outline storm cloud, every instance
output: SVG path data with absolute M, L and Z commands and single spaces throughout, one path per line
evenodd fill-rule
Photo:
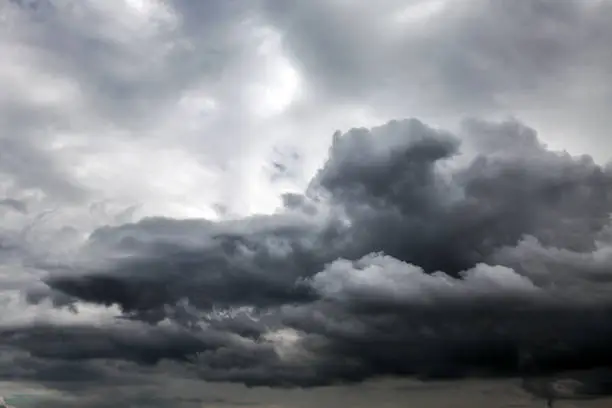
M 549 399 L 612 396 L 611 314 L 612 310 L 612 165 L 608 163 L 611 96 L 610 1 L 501 0 L 259 1 L 117 0 L 13 0 L 0 3 L 0 174 L 0 393 L 10 405 L 21 406 L 7 392 L 15 383 L 47 395 L 39 406 L 172 406 L 272 404 L 289 397 L 291 407 L 327 406 L 318 399 L 330 391 L 330 407 L 352 400 L 358 406 L 374 406 L 389 390 L 380 383 L 430 391 L 442 384 L 449 394 L 496 383 L 503 394 L 520 383 L 525 391 Z M 430 406 L 417 398 L 408 405 Z M 478 405 L 464 395 L 464 404 Z
M 612 171 L 586 156 L 576 157 L 549 149 L 538 139 L 535 131 L 514 120 L 498 123 L 467 120 L 460 135 L 430 127 L 414 118 L 335 135 L 327 160 L 303 194 L 290 196 L 275 214 L 227 221 L 152 219 L 96 230 L 71 262 L 56 263 L 31 301 L 38 305 L 58 296 L 117 309 L 118 321 L 93 327 L 67 326 L 57 323 L 3 329 L 3 344 L 42 358 L 70 361 L 119 360 L 148 365 L 166 361 L 180 361 L 194 374 L 208 381 L 237 381 L 248 385 L 305 386 L 350 382 L 391 375 L 430 379 L 540 375 L 610 366 L 612 330 L 607 322 L 611 312 L 609 258 Z

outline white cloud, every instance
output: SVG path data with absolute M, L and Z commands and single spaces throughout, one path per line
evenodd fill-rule
M 532 296 L 541 291 L 529 279 L 504 266 L 493 266 L 481 264 L 463 273 L 463 279 L 453 278 L 442 271 L 431 274 L 425 273 L 422 268 L 403 262 L 391 257 L 378 254 L 371 254 L 357 261 L 339 260 L 332 263 L 328 268 L 314 276 L 310 284 L 320 293 L 326 297 L 339 300 L 366 299 L 371 301 L 392 299 L 396 302 L 410 304 L 426 304 L 462 298 L 490 298 L 498 299 L 504 296 Z

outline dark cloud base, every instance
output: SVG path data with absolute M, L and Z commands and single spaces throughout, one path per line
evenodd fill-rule
M 78 307 L 77 301 L 120 307 L 123 316 L 113 325 L 2 327 L 0 344 L 54 365 L 82 363 L 85 368 L 99 361 L 124 361 L 147 367 L 170 361 L 179 362 L 190 373 L 208 381 L 231 381 L 256 386 L 318 386 L 391 375 L 430 379 L 455 379 L 469 377 L 525 377 L 527 389 L 541 390 L 535 379 L 577 369 L 591 374 L 575 395 L 596 395 L 612 393 L 612 324 L 610 227 L 612 171 L 588 158 L 549 150 L 531 129 L 515 121 L 496 123 L 467 120 L 460 134 L 454 135 L 413 120 L 393 121 L 375 129 L 355 129 L 335 137 L 327 160 L 303 194 L 286 195 L 284 207 L 276 213 L 231 221 L 179 220 L 152 217 L 133 224 L 97 229 L 72 264 L 40 264 L 49 270 L 46 288 L 28 296 L 33 304 L 52 297 L 56 307 Z

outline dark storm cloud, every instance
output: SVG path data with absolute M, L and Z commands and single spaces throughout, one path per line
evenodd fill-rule
M 550 380 L 570 376 L 578 381 L 573 397 L 611 396 L 612 286 L 612 167 L 548 148 L 533 130 L 514 119 L 502 123 L 470 119 L 454 132 L 433 128 L 415 119 L 396 121 L 371 129 L 354 129 L 335 136 L 326 161 L 301 193 L 286 193 L 277 213 L 224 221 L 184 220 L 156 216 L 132 223 L 135 206 L 113 217 L 102 202 L 113 198 L 124 208 L 141 201 L 157 208 L 144 213 L 167 214 L 165 201 L 170 195 L 190 208 L 221 200 L 218 210 L 226 219 L 253 196 L 243 189 L 263 162 L 274 185 L 301 183 L 315 147 L 332 133 L 308 134 L 307 128 L 333 128 L 353 116 L 381 118 L 410 114 L 444 121 L 469 114 L 483 119 L 503 112 L 549 126 L 543 136 L 563 147 L 567 137 L 580 128 L 580 143 L 601 147 L 609 141 L 611 6 L 610 1 L 500 0 L 446 1 L 440 12 L 422 20 L 398 13 L 422 0 L 386 0 L 379 2 L 260 0 L 255 2 L 170 0 L 153 10 L 126 2 L 54 0 L 12 0 L 1 5 L 0 54 L 7 55 L 0 71 L 0 216 L 0 380 L 41 385 L 70 398 L 45 399 L 38 405 L 67 407 L 240 405 L 226 397 L 243 386 L 310 387 L 396 376 L 430 380 L 475 377 L 524 377 L 523 388 L 545 398 L 555 394 Z M 289 92 L 281 67 L 284 57 L 293 65 L 297 90 L 290 105 L 261 119 L 259 109 L 276 98 L 275 85 Z M 232 382 L 230 390 L 204 398 L 159 396 L 175 380 L 222 388 L 221 382 Z M 174 157 L 189 164 L 174 168 Z M 273 146 L 291 146 L 270 155 Z
M 428 219 L 438 217 L 442 214 L 444 188 L 434 172 L 434 162 L 456 151 L 457 142 L 448 135 L 439 133 L 414 120 L 394 123 L 375 130 L 373 135 L 365 129 L 352 131 L 344 141 L 337 140 L 330 152 L 330 159 L 312 183 L 309 194 L 332 194 L 331 215 L 318 214 L 321 222 L 313 222 L 310 216 L 296 211 L 232 222 L 219 223 L 150 219 L 137 224 L 99 230 L 90 239 L 92 256 L 108 247 L 119 257 L 123 255 L 125 259 L 109 260 L 110 265 L 102 265 L 100 270 L 85 274 L 52 276 L 49 281 L 51 287 L 79 298 L 106 304 L 118 303 L 127 311 L 144 311 L 175 303 L 184 298 L 197 307 L 257 306 L 262 307 L 309 300 L 313 296 L 303 287 L 295 285 L 296 279 L 313 275 L 327 263 L 341 256 L 359 257 L 374 251 L 384 250 L 394 255 L 403 248 L 394 249 L 395 241 L 403 238 L 404 231 L 427 227 Z M 335 217 L 338 212 L 345 212 L 353 225 L 345 226 Z M 420 248 L 407 250 L 404 258 L 422 253 Z M 391 230 L 375 230 L 385 224 L 395 224 Z
M 2 342 L 40 357 L 71 361 L 101 358 L 150 363 L 169 360 L 186 361 L 193 374 L 210 381 L 231 381 L 254 385 L 322 385 L 342 381 L 357 381 L 383 375 L 412 376 L 425 379 L 473 376 L 533 376 L 612 365 L 608 344 L 612 340 L 609 263 L 612 172 L 587 158 L 548 150 L 533 130 L 515 121 L 493 123 L 474 120 L 466 121 L 459 137 L 414 120 L 395 121 L 373 129 L 355 129 L 335 137 L 327 160 L 303 195 L 286 195 L 285 206 L 275 214 L 221 222 L 156 218 L 95 231 L 74 263 L 56 265 L 47 282 L 51 291 L 78 300 L 122 307 L 127 322 L 142 331 L 124 331 L 123 326 L 75 329 L 54 325 L 8 331 Z M 179 328 L 166 333 L 163 321 Z M 51 341 L 62 336 L 75 341 L 69 343 Z
M 373 255 L 356 262 L 338 261 L 313 279 L 313 283 L 325 297 L 318 306 L 298 307 L 289 314 L 291 324 L 312 336 L 321 336 L 326 340 L 323 347 L 335 361 L 352 360 L 365 376 L 380 373 L 418 376 L 424 378 L 456 378 L 467 376 L 547 374 L 561 370 L 582 369 L 610 365 L 612 357 L 607 349 L 612 331 L 606 321 L 611 313 L 605 299 L 597 299 L 596 283 L 589 286 L 578 280 L 579 288 L 573 289 L 571 283 L 559 284 L 557 288 L 535 285 L 530 279 L 502 266 L 479 265 L 464 273 L 459 281 L 443 273 L 428 275 L 419 268 L 388 257 Z
M 308 298 L 308 293 L 293 286 L 296 276 L 315 272 L 325 251 L 318 242 L 316 226 L 300 223 L 298 219 L 289 215 L 286 222 L 280 217 L 263 217 L 239 222 L 236 228 L 229 223 L 212 224 L 208 222 L 176 221 L 168 219 L 148 219 L 138 224 L 96 231 L 91 238 L 91 257 L 109 247 L 119 255 L 129 255 L 126 259 L 108 260 L 109 264 L 87 274 L 63 275 L 52 276 L 49 281 L 51 287 L 79 298 L 106 304 L 118 303 L 127 311 L 144 311 L 174 304 L 182 299 L 187 299 L 195 306 L 201 308 L 254 305 L 264 307 Z
M 483 153 L 463 159 L 468 164 L 453 170 L 443 170 L 453 165 L 449 158 L 458 154 L 458 141 L 450 135 L 428 128 L 415 120 L 391 123 L 370 133 L 364 129 L 351 131 L 345 139 L 337 139 L 330 152 L 330 159 L 316 177 L 311 188 L 322 187 L 346 212 L 352 226 L 348 228 L 351 244 L 362 255 L 352 254 L 351 260 L 374 251 L 382 251 L 401 260 L 414 263 L 431 272 L 438 270 L 456 273 L 486 259 L 494 249 L 504 245 L 513 245 L 524 235 L 531 235 L 544 241 L 546 245 L 585 250 L 593 248 L 595 236 L 607 223 L 612 202 L 610 197 L 611 173 L 597 165 L 588 157 L 574 158 L 568 155 L 549 151 L 539 143 L 534 132 L 514 121 L 495 125 L 472 121 L 466 122 L 464 132 L 469 144 Z M 396 135 L 410 135 L 407 139 Z
M 189 355 L 212 348 L 217 348 L 224 343 L 221 335 L 210 330 L 201 337 L 188 332 L 149 328 L 132 327 L 128 325 L 108 328 L 82 327 L 67 327 L 61 328 L 50 326 L 41 325 L 32 327 L 11 329 L 4 327 L 0 333 L 4 345 L 16 346 L 23 350 L 27 350 L 31 355 L 42 358 L 54 358 L 69 361 L 100 359 L 113 359 L 138 362 L 144 364 L 153 364 L 162 359 L 185 359 Z

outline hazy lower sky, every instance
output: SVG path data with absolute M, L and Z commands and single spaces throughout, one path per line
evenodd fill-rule
M 543 397 L 598 397 L 584 402 L 560 400 L 556 406 L 607 407 L 604 397 L 612 394 L 612 228 L 612 144 L 607 132 L 612 126 L 612 0 L 0 0 L 0 393 L 15 407 L 338 407 L 543 407 Z M 553 382 L 568 376 L 576 380 L 571 391 L 555 391 Z

